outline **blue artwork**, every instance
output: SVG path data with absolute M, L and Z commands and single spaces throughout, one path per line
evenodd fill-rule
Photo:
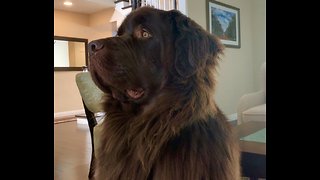
M 227 11 L 213 7 L 211 7 L 211 23 L 212 27 L 211 31 L 215 34 L 222 39 L 235 41 L 236 39 L 236 14 L 232 12 Z
M 212 10 L 215 15 L 220 23 L 224 32 L 225 32 L 231 21 L 233 16 L 235 16 L 235 13 L 228 12 L 220 9 L 214 8 L 212 9 L 214 10 Z

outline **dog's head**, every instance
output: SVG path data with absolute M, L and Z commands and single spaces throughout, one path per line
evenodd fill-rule
M 140 104 L 145 103 L 160 92 L 163 88 L 183 83 L 193 83 L 191 79 L 195 76 L 203 78 L 203 81 L 207 81 L 206 69 L 216 64 L 217 59 L 223 48 L 218 39 L 208 33 L 192 20 L 179 12 L 174 10 L 170 11 L 165 11 L 144 7 L 134 11 L 127 16 L 118 30 L 117 36 L 93 41 L 89 44 L 90 58 L 89 69 L 94 81 L 101 90 L 112 95 L 116 99 L 122 102 L 128 102 Z

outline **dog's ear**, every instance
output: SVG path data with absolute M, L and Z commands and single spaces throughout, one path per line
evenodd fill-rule
M 203 71 L 205 67 L 209 64 L 216 64 L 218 59 L 224 48 L 219 39 L 206 31 L 199 25 L 189 18 L 178 11 L 173 10 L 169 12 L 172 23 L 175 39 L 175 55 L 174 68 L 177 73 L 182 77 L 187 78 L 193 75 L 198 71 Z

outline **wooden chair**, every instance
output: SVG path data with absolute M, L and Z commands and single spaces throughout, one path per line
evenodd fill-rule
M 77 74 L 76 75 L 76 83 L 80 93 L 85 111 L 86 117 L 87 119 L 90 132 L 92 149 L 91 159 L 88 177 L 89 177 L 89 179 L 93 176 L 94 172 L 95 155 L 94 152 L 94 128 L 97 124 L 97 121 L 94 113 L 103 112 L 103 109 L 101 105 L 102 103 L 102 98 L 104 94 L 94 83 L 89 72 L 82 72 Z

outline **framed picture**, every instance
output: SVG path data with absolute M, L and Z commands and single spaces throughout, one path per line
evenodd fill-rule
M 206 0 L 207 18 L 207 30 L 211 33 L 216 35 L 226 47 L 240 48 L 241 47 L 240 40 L 240 9 L 223 3 L 212 0 Z

